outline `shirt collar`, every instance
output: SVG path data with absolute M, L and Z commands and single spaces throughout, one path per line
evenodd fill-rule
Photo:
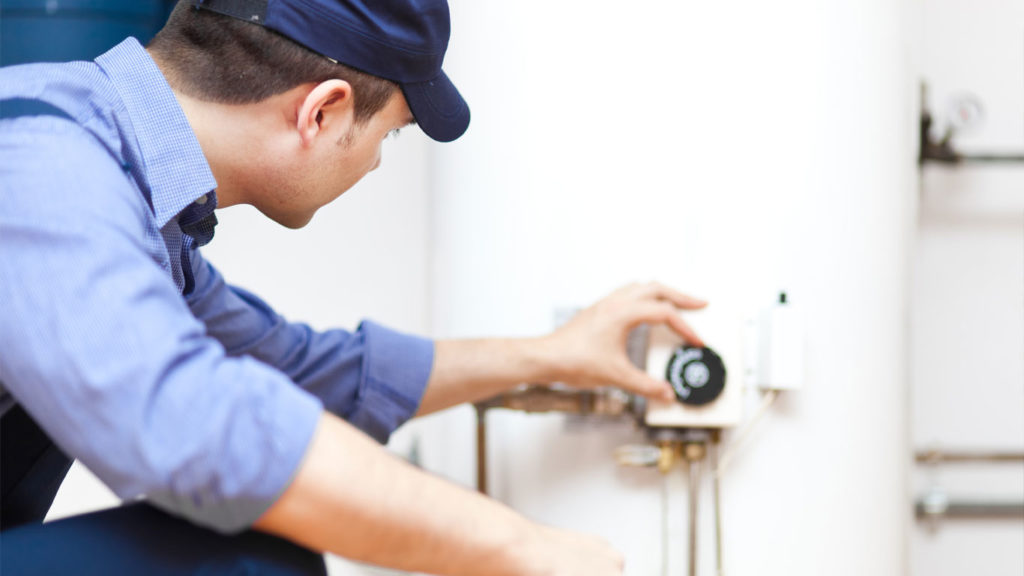
M 216 188 L 216 182 L 200 146 L 187 119 L 167 81 L 153 60 L 137 40 L 130 37 L 96 59 L 97 65 L 104 71 L 122 99 L 134 132 L 143 165 L 139 171 L 150 189 L 154 215 L 161 228 L 188 206 Z

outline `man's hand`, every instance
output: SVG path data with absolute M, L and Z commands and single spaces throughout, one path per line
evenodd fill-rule
M 680 317 L 679 311 L 703 308 L 708 303 L 657 283 L 627 285 L 584 310 L 545 339 L 546 343 L 559 365 L 560 379 L 567 384 L 582 388 L 609 385 L 652 398 L 674 400 L 674 394 L 667 382 L 652 378 L 631 363 L 626 353 L 626 343 L 629 332 L 641 323 L 666 325 L 687 342 L 699 346 L 703 344 L 700 338 Z
M 556 331 L 544 337 L 524 339 L 449 340 L 436 342 L 433 369 L 417 415 L 424 415 L 465 402 L 473 402 L 493 396 L 522 383 L 539 383 L 560 381 L 581 388 L 608 385 L 653 398 L 673 399 L 674 395 L 666 382 L 651 378 L 629 361 L 626 351 L 626 340 L 631 329 L 642 323 L 667 325 L 689 343 L 701 346 L 701 340 L 679 315 L 679 310 L 698 309 L 706 306 L 705 302 L 656 283 L 630 285 L 620 289 L 583 311 Z

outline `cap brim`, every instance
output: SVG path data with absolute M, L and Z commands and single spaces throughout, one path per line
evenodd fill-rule
M 470 112 L 467 104 L 445 73 L 441 71 L 434 79 L 424 82 L 400 84 L 410 110 L 422 130 L 431 138 L 440 142 L 450 142 L 461 136 L 467 130 L 470 120 Z

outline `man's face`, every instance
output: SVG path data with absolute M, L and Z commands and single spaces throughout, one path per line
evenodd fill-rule
M 269 217 L 288 228 L 298 228 L 307 224 L 317 210 L 340 196 L 381 163 L 382 142 L 391 134 L 412 123 L 413 119 L 401 91 L 397 89 L 385 107 L 364 123 L 346 123 L 329 120 L 323 124 L 323 132 L 298 160 L 279 166 L 269 184 L 275 188 L 263 196 L 270 199 L 257 207 Z

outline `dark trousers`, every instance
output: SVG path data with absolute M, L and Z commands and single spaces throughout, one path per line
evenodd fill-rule
M 0 419 L 0 573 L 4 576 L 72 574 L 81 575 L 195 575 L 234 574 L 280 576 L 326 575 L 323 557 L 280 538 L 254 531 L 228 536 L 213 532 L 167 514 L 144 503 L 137 503 L 47 523 L 42 523 L 71 462 L 23 410 L 17 405 Z

